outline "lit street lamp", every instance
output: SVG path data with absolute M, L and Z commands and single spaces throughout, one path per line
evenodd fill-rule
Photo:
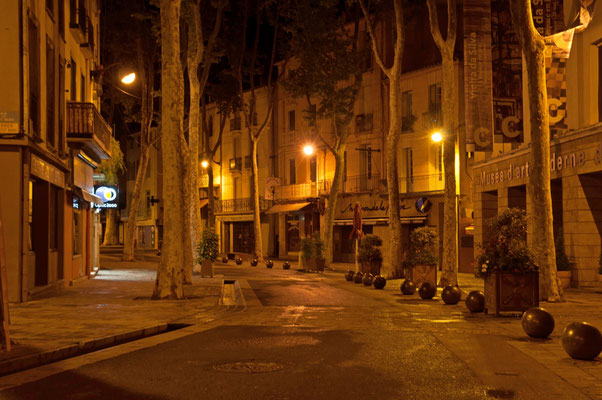
M 431 140 L 436 143 L 438 143 L 442 141 L 443 137 L 441 133 L 442 132 L 436 131 L 431 136 Z
M 209 166 L 209 164 L 207 160 L 203 160 L 201 163 L 202 168 L 206 168 L 205 169 Z
M 135 72 L 133 72 L 126 75 L 121 78 L 121 82 L 128 85 L 134 82 L 136 78 L 136 76 Z
M 310 156 L 314 153 L 314 149 L 313 145 L 309 144 L 303 147 L 303 151 L 306 155 Z

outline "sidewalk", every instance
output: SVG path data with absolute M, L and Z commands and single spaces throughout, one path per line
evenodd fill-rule
M 144 261 L 122 262 L 117 255 L 101 255 L 101 268 L 94 279 L 85 279 L 75 282 L 73 286 L 62 289 L 58 295 L 24 303 L 10 304 L 10 337 L 13 344 L 10 352 L 0 352 L 0 374 L 25 367 L 35 358 L 42 359 L 54 358 L 53 353 L 73 354 L 82 349 L 92 350 L 120 340 L 133 339 L 165 331 L 169 324 L 192 324 L 211 321 L 230 310 L 226 307 L 217 307 L 223 279 L 215 278 L 210 279 L 193 276 L 193 284 L 184 287 L 187 300 L 151 300 L 156 274 L 156 264 L 158 258 L 144 257 Z

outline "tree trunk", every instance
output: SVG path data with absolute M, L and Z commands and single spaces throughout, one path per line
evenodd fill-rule
M 458 269 L 457 260 L 457 207 L 456 184 L 456 161 L 455 157 L 456 137 L 456 86 L 452 53 L 443 56 L 443 93 L 444 101 L 442 105 L 443 111 L 443 155 L 444 177 L 444 204 L 442 272 L 439 284 L 443 287 L 450 285 L 457 285 L 457 273 Z
M 253 206 L 254 228 L 255 255 L 259 261 L 263 261 L 262 237 L 260 215 L 259 190 L 258 165 L 257 160 L 257 146 L 259 138 L 255 138 L 251 137 L 252 145 L 252 167 L 253 189 Z M 252 114 L 250 124 L 252 126 Z
M 180 37 L 179 33 L 180 9 L 181 0 L 161 0 L 160 5 L 161 18 L 162 88 L 161 117 L 162 125 L 162 134 L 161 138 L 163 171 L 164 227 L 162 255 L 158 268 L 153 294 L 153 298 L 159 299 L 166 298 L 183 298 L 183 275 L 184 247 L 182 239 L 185 214 L 182 205 L 184 191 L 182 185 L 183 166 L 181 161 L 182 145 L 181 138 L 183 130 L 183 103 L 181 95 L 184 91 L 182 68 L 180 61 Z
M 341 190 L 344 167 L 344 154 L 346 146 L 346 142 L 337 148 L 334 154 L 335 160 L 335 171 L 332 185 L 330 189 L 326 211 L 324 234 L 324 245 L 326 264 L 329 265 L 333 262 L 333 233 L 335 212 L 339 194 Z M 343 240 L 348 240 L 348 238 L 343 238 Z
M 181 207 L 184 215 L 184 219 L 182 227 L 183 231 L 181 240 L 183 241 L 184 247 L 183 269 L 184 273 L 184 284 L 191 284 L 194 259 L 193 255 L 195 251 L 192 230 L 195 199 L 198 204 L 198 188 L 196 191 L 192 180 L 193 170 L 192 172 L 193 164 L 190 154 L 190 149 L 183 135 L 182 134 L 180 144 L 180 150 L 182 167 L 183 173 L 180 177 L 183 191 L 183 200 Z
M 107 209 L 106 211 L 105 228 L 105 232 L 103 241 L 102 246 L 110 246 L 119 244 L 117 218 L 117 214 L 115 209 Z
M 528 218 L 533 230 L 530 239 L 533 254 L 540 269 L 540 299 L 553 302 L 564 301 L 564 297 L 562 288 L 558 281 L 556 266 L 556 258 L 553 231 L 553 221 L 549 167 L 550 151 L 549 109 L 548 111 L 544 53 L 545 45 L 544 40 L 534 27 L 531 9 L 531 2 L 527 0 L 510 0 L 510 6 L 514 27 L 518 34 L 523 52 L 527 69 L 531 132 L 531 162 L 528 170 L 529 176 L 529 182 L 527 189 L 530 197 Z
M 142 187 L 145 177 L 149 159 L 150 157 L 150 147 L 141 142 L 140 159 L 137 170 L 136 177 L 129 204 L 128 214 L 128 218 L 126 222 L 124 236 L 124 247 L 122 257 L 122 261 L 134 261 L 134 251 L 136 246 L 137 238 L 136 220 L 140 204 Z
M 402 126 L 400 86 L 400 76 L 390 76 L 389 99 L 389 103 L 390 125 L 386 140 L 386 165 L 389 211 L 389 262 L 383 265 L 383 275 L 388 276 L 399 275 L 401 271 L 401 253 L 402 255 L 401 240 L 400 203 L 398 169 L 398 144 Z

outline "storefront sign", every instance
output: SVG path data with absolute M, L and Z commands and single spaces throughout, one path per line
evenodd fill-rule
M 95 188 L 95 192 L 96 196 L 100 197 L 104 204 L 100 205 L 95 203 L 94 207 L 99 208 L 110 208 L 114 209 L 118 208 L 118 190 L 117 186 L 100 186 Z
M 493 171 L 481 171 L 480 180 L 480 186 L 493 185 L 507 181 L 529 177 L 530 169 L 529 162 L 523 162 L 525 163 L 513 164 L 501 168 L 497 168 Z M 564 170 L 577 168 L 585 165 L 586 157 L 584 149 L 566 154 L 558 154 L 554 152 L 551 155 L 549 165 L 550 172 L 558 171 L 559 172 Z M 602 153 L 602 144 L 597 146 L 596 154 Z M 596 160 L 596 155 L 593 159 Z
M 66 187 L 65 186 L 65 174 L 55 167 L 49 163 L 32 154 L 31 159 L 30 173 L 53 184 L 62 188 Z
M 352 219 L 354 214 L 353 212 L 356 202 L 359 202 L 362 213 L 362 218 L 381 218 L 388 217 L 389 205 L 388 200 L 384 199 L 379 196 L 365 195 L 350 197 L 341 199 L 337 202 L 337 210 L 335 213 L 335 219 Z M 400 205 L 400 217 L 411 217 L 424 218 L 424 216 L 429 210 L 424 208 L 424 212 L 418 212 L 418 208 L 417 198 L 410 198 L 401 200 Z M 421 206 L 425 203 L 430 204 L 430 200 L 421 197 L 422 201 Z

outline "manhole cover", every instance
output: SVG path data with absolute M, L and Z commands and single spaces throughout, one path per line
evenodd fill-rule
M 283 369 L 284 365 L 278 363 L 272 362 L 248 361 L 242 361 L 240 362 L 233 362 L 218 364 L 214 365 L 213 368 L 218 371 L 224 372 L 245 373 L 262 373 L 278 371 Z

